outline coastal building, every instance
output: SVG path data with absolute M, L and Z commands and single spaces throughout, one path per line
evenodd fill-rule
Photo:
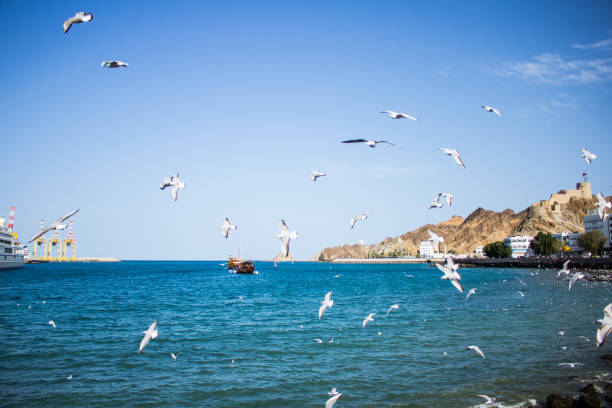
M 606 239 L 606 248 L 612 247 L 612 239 L 611 235 L 612 225 L 612 219 L 609 214 L 605 214 L 603 219 L 601 219 L 597 211 L 598 210 L 591 210 L 588 215 L 584 217 L 584 224 L 585 232 L 600 231 Z
M 581 234 L 579 233 L 561 232 L 552 234 L 552 237 L 560 241 L 565 246 L 569 247 L 571 252 L 579 252 L 584 250 L 578 244 L 578 238 Z
M 525 256 L 531 256 L 532 252 L 530 249 L 530 244 L 534 237 L 528 236 L 513 236 L 504 238 L 504 245 L 512 250 L 511 255 L 512 258 L 517 258 Z
M 482 258 L 484 255 L 484 246 L 477 246 L 474 252 L 476 257 L 478 258 Z
M 421 243 L 420 241 L 419 252 L 420 256 L 424 258 L 430 258 L 434 257 L 435 252 L 433 243 L 430 241 L 422 241 Z

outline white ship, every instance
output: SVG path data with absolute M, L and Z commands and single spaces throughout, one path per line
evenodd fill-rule
M 6 220 L 0 216 L 0 269 L 15 268 L 24 267 L 24 255 L 27 255 L 28 249 L 22 245 L 18 240 L 17 234 L 13 233 L 11 227 L 10 229 L 5 226 Z

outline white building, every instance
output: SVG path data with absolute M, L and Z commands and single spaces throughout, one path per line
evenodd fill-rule
M 513 236 L 504 238 L 504 245 L 512 250 L 511 255 L 512 258 L 517 258 L 525 256 L 531 256 L 532 252 L 529 248 L 531 241 L 535 238 L 530 236 Z
M 484 246 L 477 246 L 475 249 L 475 256 L 478 258 L 482 258 L 484 255 Z
M 419 253 L 422 257 L 426 258 L 430 258 L 434 257 L 434 252 L 435 254 L 433 242 L 429 241 L 422 241 L 420 244 L 419 249 Z
M 606 239 L 606 248 L 612 247 L 612 239 L 611 235 L 612 225 L 612 219 L 609 214 L 605 214 L 603 220 L 600 217 L 597 210 L 591 210 L 588 215 L 584 218 L 584 222 L 585 232 L 595 231 L 599 231 L 603 234 Z
M 565 245 L 569 247 L 572 252 L 578 252 L 584 250 L 578 244 L 578 237 L 582 234 L 578 233 L 560 232 L 562 233 L 558 233 L 552 234 L 552 237 L 560 241 Z

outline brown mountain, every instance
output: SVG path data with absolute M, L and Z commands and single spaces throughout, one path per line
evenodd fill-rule
M 431 230 L 444 237 L 446 246 L 448 251 L 454 250 L 458 253 L 472 253 L 477 246 L 501 240 L 508 236 L 517 235 L 535 235 L 540 231 L 553 233 L 565 231 L 584 233 L 583 218 L 590 209 L 596 208 L 597 199 L 591 194 L 590 182 L 578 183 L 576 190 L 561 191 L 551 195 L 550 199 L 537 202 L 526 209 L 517 213 L 510 209 L 499 212 L 479 208 L 465 218 L 455 215 L 448 220 L 435 225 L 428 224 L 395 238 L 389 237 L 376 245 L 346 245 L 339 247 L 325 248 L 315 259 L 322 261 L 329 261 L 340 258 L 353 258 L 382 257 L 402 255 L 416 256 L 421 241 L 426 241 L 429 237 L 427 230 Z

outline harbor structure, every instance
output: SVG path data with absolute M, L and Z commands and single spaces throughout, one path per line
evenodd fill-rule
M 579 233 L 572 233 L 566 231 L 557 233 L 552 234 L 552 237 L 558 240 L 562 243 L 564 247 L 569 247 L 569 252 L 579 252 L 583 250 L 578 243 L 578 239 L 581 234 Z
M 70 227 L 68 236 L 63 240 L 62 256 L 61 259 L 63 261 L 77 261 L 77 245 L 76 240 L 73 234 L 73 228 L 74 220 L 70 220 Z M 71 251 L 71 255 L 70 258 L 68 258 L 68 247 Z
M 33 246 L 33 259 L 38 260 L 44 260 L 46 261 L 48 257 L 47 252 L 48 251 L 47 244 L 47 240 L 43 237 L 45 236 L 41 236 L 34 241 Z M 42 231 L 44 228 L 44 219 L 40 219 L 40 230 Z M 39 256 L 39 252 L 38 247 L 42 245 L 43 256 Z
M 504 245 L 511 249 L 511 257 L 516 258 L 533 255 L 530 247 L 530 243 L 535 238 L 531 236 L 521 235 L 513 236 L 504 238 Z

